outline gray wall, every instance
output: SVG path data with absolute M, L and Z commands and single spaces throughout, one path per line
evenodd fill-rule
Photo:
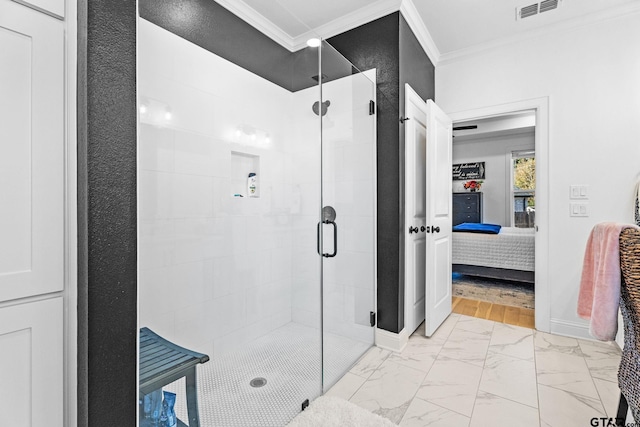
M 511 226 L 511 214 L 513 207 L 510 185 L 512 172 L 510 167 L 511 153 L 515 151 L 535 150 L 535 135 L 532 131 L 527 133 L 509 134 L 497 136 L 457 141 L 454 137 L 453 150 L 453 163 L 485 162 L 485 177 L 481 190 L 483 194 L 483 213 L 482 218 L 483 222 L 497 224 L 504 226 Z M 453 192 L 466 192 L 462 187 L 465 181 L 453 181 Z
M 108 425 L 135 426 L 137 393 L 136 374 L 137 360 L 136 203 L 136 0 L 79 0 L 78 6 L 78 288 L 78 426 L 93 426 Z

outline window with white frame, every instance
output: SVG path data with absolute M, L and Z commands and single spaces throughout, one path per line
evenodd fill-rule
M 536 186 L 535 159 L 535 151 L 531 150 L 519 151 L 512 152 L 512 196 L 511 198 L 513 202 L 511 212 L 512 227 L 531 228 L 535 226 L 535 190 Z

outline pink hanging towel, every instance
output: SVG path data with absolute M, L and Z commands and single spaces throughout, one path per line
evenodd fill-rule
M 621 276 L 619 253 L 619 239 L 620 233 L 624 228 L 637 227 L 626 224 L 608 222 L 597 224 L 592 230 L 587 243 L 584 259 L 578 302 L 578 315 L 585 319 L 590 319 L 589 333 L 600 341 L 610 341 L 614 339 L 617 331 L 618 308 L 620 296 Z

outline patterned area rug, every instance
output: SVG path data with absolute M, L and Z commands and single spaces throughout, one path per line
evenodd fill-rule
M 535 308 L 534 301 L 534 285 L 525 283 L 463 275 L 454 272 L 452 283 L 452 291 L 454 296 L 475 300 L 485 301 L 510 306 L 533 309 Z

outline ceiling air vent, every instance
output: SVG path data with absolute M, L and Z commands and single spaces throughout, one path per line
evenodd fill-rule
M 557 0 L 547 0 L 540 2 L 540 6 L 539 11 L 541 13 L 551 10 L 556 9 L 558 6 L 559 1 Z
M 542 2 L 533 4 L 526 6 L 516 8 L 516 19 L 519 20 L 558 8 L 562 0 L 543 0 Z
M 520 19 L 526 18 L 534 15 L 538 14 L 538 3 L 531 5 L 522 7 L 517 10 L 517 18 Z

